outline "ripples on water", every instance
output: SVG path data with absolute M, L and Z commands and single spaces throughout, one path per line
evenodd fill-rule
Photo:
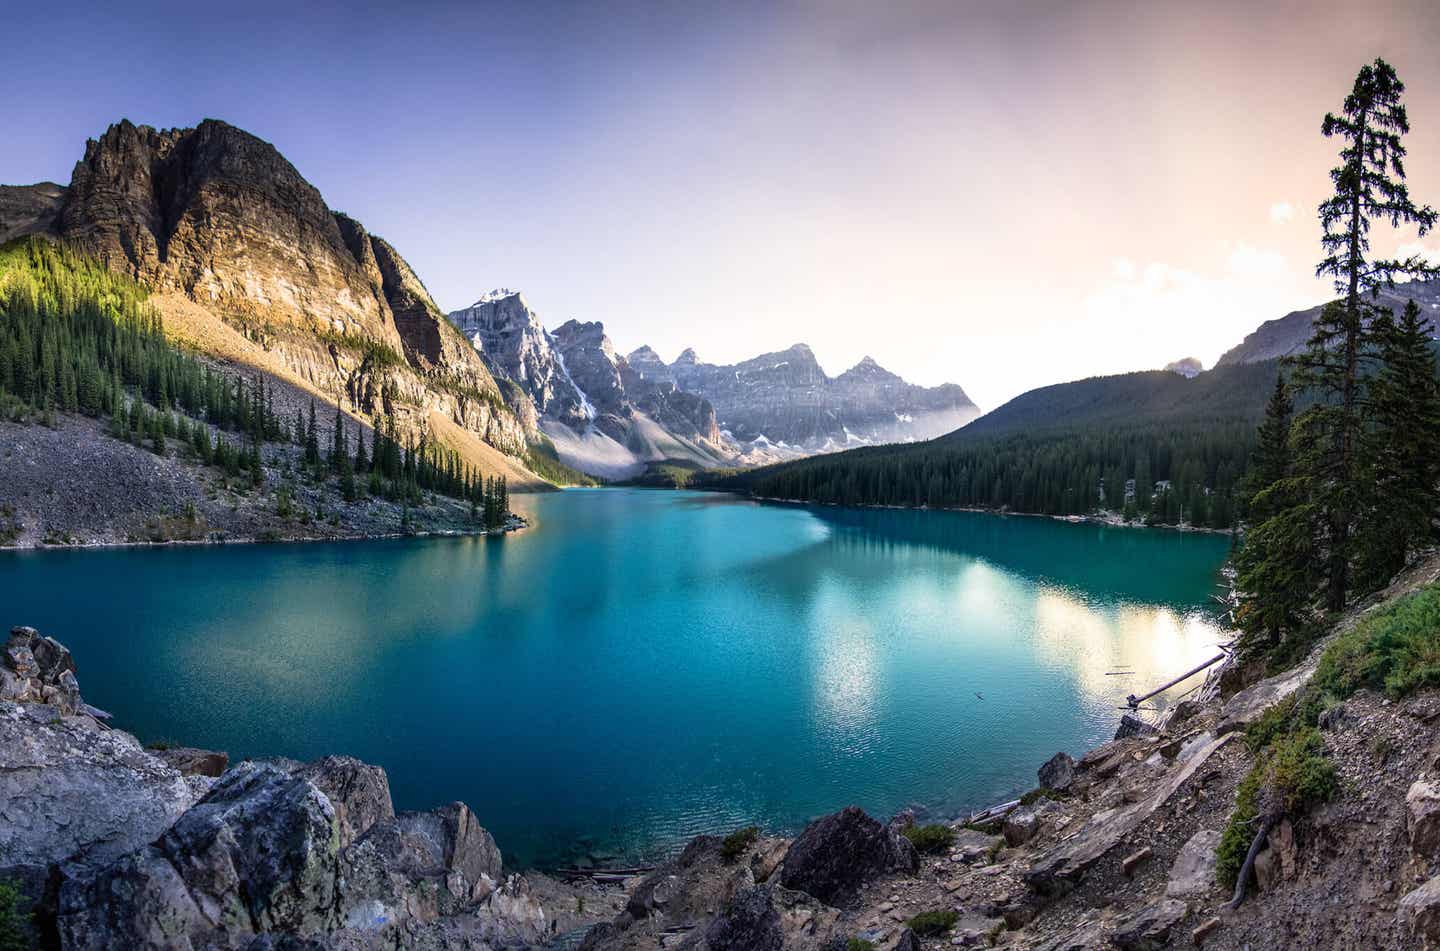
M 536 526 L 512 538 L 27 554 L 0 557 L 0 601 L 12 609 L 6 623 L 32 623 L 75 648 L 85 695 L 146 740 L 167 739 L 249 755 L 315 756 L 342 751 L 387 767 L 398 808 L 426 808 L 457 798 L 470 803 L 512 861 L 527 864 L 652 854 L 694 835 L 750 824 L 785 830 L 852 802 L 883 816 L 915 802 L 944 815 L 991 803 L 1033 786 L 1036 767 L 1058 749 L 1082 750 L 1112 733 L 1124 695 L 1156 684 L 1211 655 L 1220 635 L 1204 610 L 1228 544 L 1220 537 L 967 514 L 761 506 L 724 496 L 599 489 L 519 498 Z

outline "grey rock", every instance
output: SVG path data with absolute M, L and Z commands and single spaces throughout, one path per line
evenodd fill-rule
M 1013 810 L 1006 816 L 1002 830 L 1006 844 L 1012 847 L 1019 846 L 1031 840 L 1040 828 L 1040 818 L 1035 811 L 1027 807 L 1022 806 Z
M 711 951 L 780 951 L 785 940 L 780 915 L 773 902 L 771 887 L 762 885 L 740 890 L 705 930 L 706 941 Z
M 1069 754 L 1062 751 L 1058 752 L 1039 769 L 1037 775 L 1041 787 L 1058 791 L 1067 791 L 1075 778 L 1075 762 Z
M 918 867 L 918 855 L 910 842 L 855 806 L 810 822 L 791 844 L 781 874 L 780 884 L 787 888 L 800 890 L 829 905 L 840 905 L 851 899 L 861 884 L 889 871 L 915 871 Z
M 960 861 L 971 864 L 987 858 L 1007 842 L 1003 836 L 992 835 L 973 829 L 962 828 L 956 830 L 951 848 Z
M 0 853 L 6 865 L 67 863 L 85 869 L 98 868 L 157 839 L 200 795 L 175 769 L 147 753 L 133 736 L 120 730 L 101 729 L 90 717 L 65 714 L 62 709 L 48 705 L 0 703 Z
M 1187 913 L 1187 905 L 1182 901 L 1167 898 L 1146 906 L 1119 923 L 1111 937 L 1112 944 L 1126 951 L 1152 951 L 1166 946 L 1171 930 L 1183 920 Z
M 1412 852 L 1426 862 L 1440 858 L 1440 780 L 1430 779 L 1414 781 L 1406 794 L 1407 828 Z
M 1216 850 L 1221 838 L 1220 831 L 1203 829 L 1198 831 L 1183 845 L 1171 866 L 1165 892 L 1166 897 L 1185 899 L 1197 897 L 1208 893 L 1215 885 Z
M 1404 928 L 1420 942 L 1424 942 L 1427 947 L 1440 945 L 1440 876 L 1435 876 L 1400 899 L 1397 909 L 1397 918 Z
M 1115 734 L 1114 739 L 1118 740 L 1132 737 L 1157 735 L 1159 731 L 1153 725 L 1146 722 L 1137 716 L 1125 713 Z
M 224 776 L 205 799 L 184 814 L 155 845 L 122 858 L 88 882 L 70 881 L 61 887 L 58 927 L 66 948 L 198 946 L 269 931 L 313 938 L 338 928 L 339 883 L 338 838 L 333 807 L 313 785 L 270 764 L 242 763 Z
M 340 832 L 340 844 L 342 848 L 357 840 L 379 821 L 391 818 L 395 815 L 387 776 L 383 769 L 346 756 L 327 756 L 307 764 L 297 764 L 290 770 L 296 775 L 309 781 L 325 794 L 334 808 Z

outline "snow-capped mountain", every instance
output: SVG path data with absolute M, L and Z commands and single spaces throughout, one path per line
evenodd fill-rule
M 646 463 L 670 459 L 685 459 L 707 467 L 735 461 L 735 454 L 726 447 L 716 426 L 714 410 L 706 400 L 678 390 L 672 381 L 649 379 L 633 370 L 615 351 L 601 324 L 570 320 L 549 333 L 519 292 L 502 288 L 484 295 L 469 307 L 448 316 L 484 356 L 497 378 L 507 383 L 507 398 L 514 404 L 529 404 L 541 431 L 552 441 L 562 462 L 585 472 L 611 478 L 624 478 L 642 472 Z M 527 407 L 520 405 L 516 411 L 523 415 Z
M 707 398 L 715 407 L 720 427 L 744 447 L 773 447 L 783 453 L 802 454 L 833 451 L 861 445 L 926 439 L 957 429 L 980 414 L 978 409 L 958 385 L 950 384 L 928 388 L 910 384 L 869 357 L 834 378 L 828 377 L 807 345 L 798 343 L 787 350 L 765 354 L 734 365 L 717 365 L 701 362 L 690 348 L 667 367 L 648 346 L 630 354 L 631 363 L 653 377 L 673 379 L 680 388 Z

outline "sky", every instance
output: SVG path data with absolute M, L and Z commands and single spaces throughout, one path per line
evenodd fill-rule
M 1324 112 L 1338 109 L 1361 64 L 1383 55 L 1408 85 L 1410 185 L 1418 201 L 1440 203 L 1440 8 L 1429 2 L 908 2 L 548 3 L 336 3 L 156 4 L 33 4 L 7 13 L 6 75 L 0 122 L 0 182 L 66 181 L 87 140 L 121 118 L 167 128 L 219 117 L 272 142 L 327 199 L 399 248 L 445 310 L 459 309 L 494 287 L 520 288 L 549 328 L 571 318 L 602 321 L 621 353 L 647 343 L 671 360 L 688 345 L 705 361 L 731 362 L 805 341 L 832 375 L 869 356 L 916 383 L 958 382 L 986 410 L 1036 386 L 1198 357 L 1207 365 L 1263 321 L 1326 300 L 1329 285 L 1312 277 L 1319 250 L 1315 207 L 1326 194 L 1338 144 L 1319 135 Z M 1440 256 L 1440 238 L 1377 229 L 1376 251 L 1404 246 Z

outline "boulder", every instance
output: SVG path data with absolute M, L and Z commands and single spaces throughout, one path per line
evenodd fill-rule
M 1166 897 L 1181 899 L 1194 898 L 1208 893 L 1215 885 L 1216 850 L 1222 835 L 1218 830 L 1201 830 L 1194 834 L 1182 847 L 1171 866 L 1165 891 Z
M 1039 816 L 1036 811 L 1028 807 L 1022 806 L 1013 810 L 1006 816 L 1002 830 L 1005 841 L 1008 846 L 1015 847 L 1024 844 L 1034 837 L 1040 826 Z
M 1217 734 L 1223 735 L 1227 733 L 1242 730 L 1276 704 L 1288 698 L 1313 676 L 1315 661 L 1311 660 L 1288 671 L 1261 681 L 1232 695 L 1221 708 L 1220 721 L 1216 728 Z
M 1427 862 L 1440 857 L 1440 780 L 1419 780 L 1411 784 L 1406 796 L 1407 826 L 1412 853 Z
M 1184 901 L 1167 898 L 1146 906 L 1120 922 L 1111 936 L 1112 943 L 1125 951 L 1150 951 L 1167 946 L 1171 930 L 1185 918 L 1188 909 Z
M 908 841 L 857 807 L 852 806 L 811 822 L 791 844 L 781 874 L 780 884 L 787 888 L 798 889 L 830 905 L 837 905 L 850 900 L 862 884 L 889 871 L 915 871 L 919 864 L 916 850 Z
M 269 764 L 242 763 L 222 777 L 202 801 L 185 813 L 154 845 L 122 858 L 90 882 L 70 881 L 61 886 L 58 926 L 66 948 L 153 947 L 222 944 L 221 937 L 279 931 L 303 938 L 322 935 L 338 927 L 339 885 L 338 833 L 334 811 L 327 798 L 310 783 Z
M 0 653 L 0 699 L 21 703 L 44 703 L 57 708 L 64 715 L 74 715 L 84 709 L 75 675 L 75 664 L 69 651 L 51 638 L 42 636 L 32 627 L 14 627 Z
M 395 816 L 387 776 L 383 769 L 346 756 L 327 756 L 310 763 L 293 765 L 290 770 L 297 776 L 310 782 L 326 795 L 334 808 L 339 826 L 342 848 L 359 839 L 377 822 Z
M 149 751 L 155 756 L 170 765 L 183 775 L 217 778 L 223 774 L 228 766 L 229 758 L 227 753 L 187 747 L 171 747 L 171 748 Z
M 365 902 L 378 901 L 385 906 L 416 908 L 423 919 L 453 913 L 467 903 L 482 900 L 502 881 L 502 859 L 493 839 L 464 804 L 458 802 L 427 812 L 407 812 L 375 823 L 358 843 L 343 853 L 346 878 Z
M 743 889 L 736 894 L 705 930 L 705 938 L 710 951 L 781 951 L 784 938 L 780 914 L 773 903 L 771 887 L 762 885 Z
M 1062 751 L 1057 753 L 1038 770 L 1038 779 L 1041 788 L 1063 791 L 1068 790 L 1075 778 L 1076 766 L 1075 762 L 1069 754 Z
M 986 859 L 1004 845 L 1006 840 L 1003 836 L 992 835 L 973 829 L 957 829 L 951 847 L 955 857 L 962 862 L 970 864 Z
M 134 737 L 120 730 L 102 729 L 90 717 L 65 714 L 60 708 L 41 704 L 0 703 L 0 855 L 6 865 L 66 863 L 80 870 L 96 870 L 155 840 L 203 794 L 203 788 L 191 784 L 172 767 L 146 752 Z
M 1117 741 L 1131 737 L 1148 736 L 1157 735 L 1159 731 L 1155 726 L 1132 714 L 1124 714 L 1114 737 Z
M 1426 947 L 1440 947 L 1440 876 L 1436 876 L 1405 895 L 1398 904 L 1397 917 L 1403 927 Z

